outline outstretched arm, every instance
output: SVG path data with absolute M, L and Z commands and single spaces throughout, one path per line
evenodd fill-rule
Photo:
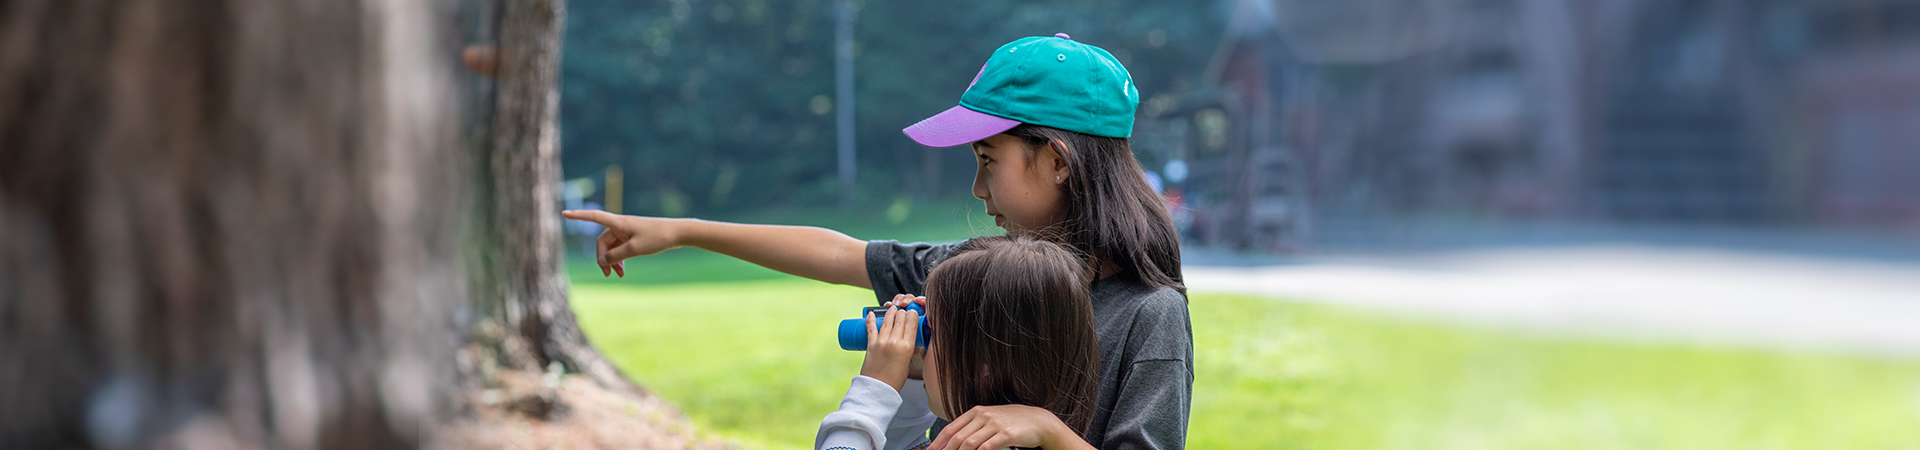
M 817 227 L 739 224 L 691 219 L 676 219 L 618 215 L 596 210 L 563 211 L 568 219 L 591 221 L 607 228 L 596 242 L 596 261 L 605 275 L 617 274 L 624 276 L 624 259 L 649 255 L 677 247 L 691 246 L 730 256 L 785 273 L 831 283 L 871 288 L 865 265 L 866 243 L 836 231 Z

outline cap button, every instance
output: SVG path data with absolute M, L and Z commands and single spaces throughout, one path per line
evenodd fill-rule
M 1056 33 L 1054 36 L 1058 38 L 1067 39 L 1071 40 L 1072 39 L 1068 34 L 1064 33 Z

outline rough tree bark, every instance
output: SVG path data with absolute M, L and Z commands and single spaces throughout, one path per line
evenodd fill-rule
M 0 448 L 395 448 L 416 443 L 451 377 L 451 312 L 466 290 L 457 261 L 460 183 L 453 126 L 444 47 L 431 32 L 444 14 L 430 1 L 240 0 L 94 1 L 18 0 L 0 3 L 0 266 Z
M 463 350 L 462 361 L 480 361 L 481 368 L 463 364 L 463 372 L 487 379 L 488 364 L 500 364 L 523 370 L 541 370 L 557 363 L 612 390 L 639 393 L 586 339 L 568 305 L 563 266 L 564 249 L 559 212 L 558 78 L 565 0 L 502 0 L 499 4 L 495 44 L 488 51 L 493 62 L 492 116 L 485 134 L 483 161 L 491 178 L 481 189 L 485 239 L 501 244 L 483 247 L 482 259 L 501 272 L 485 278 L 473 306 L 483 317 L 474 331 L 478 341 Z
M 501 0 L 499 96 L 486 143 L 462 143 L 457 123 L 451 19 L 446 2 L 427 0 L 11 0 L 0 2 L 0 448 L 409 448 L 428 440 L 432 422 L 457 410 L 464 389 L 488 382 L 477 368 L 495 363 L 535 370 L 556 361 L 605 385 L 633 388 L 585 342 L 566 307 L 554 194 L 557 172 L 553 119 L 560 4 L 553 0 Z

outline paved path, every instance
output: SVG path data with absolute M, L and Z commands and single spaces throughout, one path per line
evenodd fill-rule
M 1235 292 L 1313 302 L 1364 306 L 1399 312 L 1556 331 L 1666 340 L 1694 340 L 1791 347 L 1842 349 L 1920 355 L 1920 262 L 1861 258 L 1854 259 L 1735 250 L 1629 245 L 1585 245 L 1506 249 L 1464 250 L 1386 257 L 1321 258 L 1276 265 L 1248 267 L 1186 266 L 1186 282 L 1196 292 Z

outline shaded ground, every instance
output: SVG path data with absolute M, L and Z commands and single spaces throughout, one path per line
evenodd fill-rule
M 635 397 L 604 389 L 585 379 L 574 377 L 553 377 L 514 371 L 500 372 L 501 387 L 474 394 L 475 398 L 467 399 L 476 409 L 467 417 L 454 420 L 437 430 L 433 449 L 523 449 L 536 450 L 559 449 L 718 449 L 727 447 L 717 441 L 700 438 L 687 418 L 656 396 Z

